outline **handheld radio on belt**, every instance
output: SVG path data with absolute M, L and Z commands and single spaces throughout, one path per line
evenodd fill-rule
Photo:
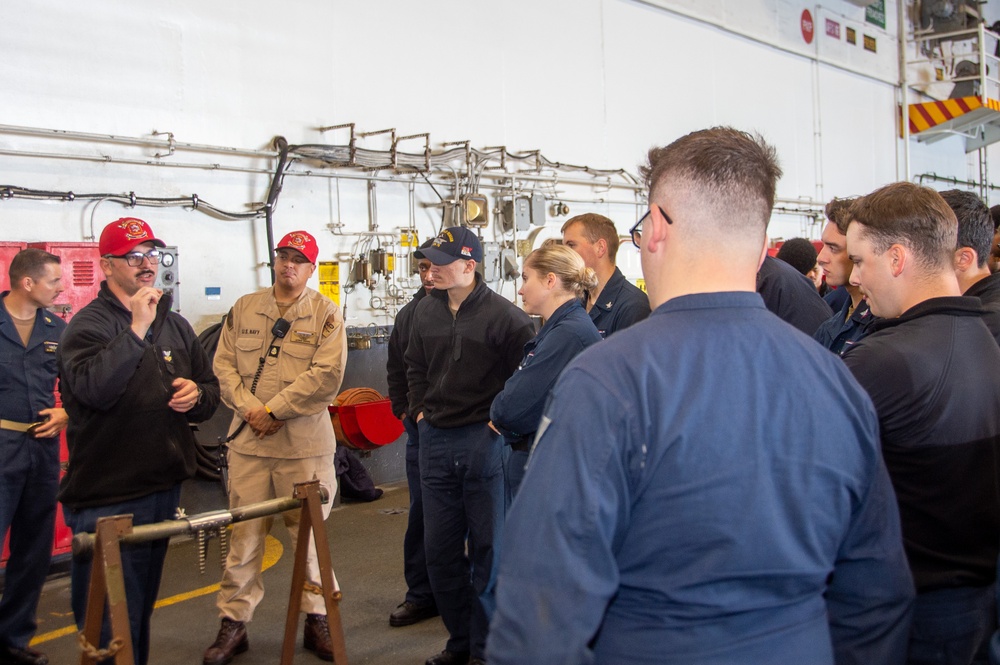
M 267 357 L 277 357 L 280 351 L 280 345 L 276 343 L 278 339 L 283 339 L 290 328 L 290 322 L 280 317 L 275 322 L 271 330 L 273 337 L 265 353 L 260 357 L 257 369 L 251 385 L 250 392 L 254 394 Z M 227 444 L 236 438 L 248 423 L 244 419 L 233 433 L 228 436 L 219 446 L 219 458 L 218 463 L 220 475 L 228 493 L 229 488 L 228 475 L 228 448 Z

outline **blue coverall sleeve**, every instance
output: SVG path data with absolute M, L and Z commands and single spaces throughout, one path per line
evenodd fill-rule
M 535 335 L 534 326 L 526 314 L 520 310 L 512 307 L 514 313 L 510 318 L 508 332 L 503 338 L 505 345 L 504 351 L 505 363 L 504 371 L 508 377 L 515 373 L 523 360 L 524 347 Z
M 542 421 L 524 481 L 506 522 L 497 591 L 497 606 L 487 646 L 487 661 L 494 665 L 591 663 L 594 657 L 587 646 L 600 627 L 606 607 L 618 588 L 619 572 L 614 553 L 627 527 L 630 505 L 628 476 L 621 450 L 635 439 L 627 407 L 610 397 L 595 378 L 576 368 L 569 368 L 559 380 Z M 583 402 L 592 408 L 579 409 Z
M 651 310 L 647 300 L 643 299 L 634 299 L 636 300 L 621 304 L 616 323 L 616 330 L 621 330 L 629 327 L 649 317 Z
M 900 664 L 906 662 L 912 604 L 915 590 L 903 547 L 899 515 L 896 500 L 884 462 L 880 458 L 874 463 L 875 471 L 866 497 L 860 497 L 848 534 L 840 549 L 826 596 L 831 636 L 837 665 Z
M 503 435 L 517 438 L 529 435 L 536 431 L 549 393 L 564 368 L 585 347 L 576 336 L 553 335 L 546 338 L 535 348 L 533 354 L 507 381 L 503 389 L 495 398 L 492 404 L 490 414 L 491 421 Z

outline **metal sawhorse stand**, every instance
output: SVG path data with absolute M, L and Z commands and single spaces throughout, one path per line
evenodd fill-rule
M 195 533 L 209 529 L 220 529 L 231 523 L 264 517 L 300 507 L 300 522 L 280 664 L 292 665 L 301 601 L 301 593 L 305 586 L 306 562 L 310 534 L 314 539 L 334 658 L 337 665 L 348 665 L 345 641 L 339 607 L 342 594 L 335 584 L 322 512 L 322 504 L 331 499 L 316 480 L 295 485 L 293 496 L 250 505 L 229 511 L 214 511 L 177 520 L 133 527 L 131 515 L 119 515 L 98 519 L 95 534 L 79 534 L 73 538 L 74 555 L 94 551 L 85 622 L 80 638 L 82 651 L 79 665 L 90 665 L 96 660 L 111 659 L 115 665 L 133 665 L 134 660 L 121 560 L 120 544 L 147 542 L 184 533 Z M 92 646 L 99 643 L 105 604 L 109 607 L 112 640 L 107 649 L 99 650 Z

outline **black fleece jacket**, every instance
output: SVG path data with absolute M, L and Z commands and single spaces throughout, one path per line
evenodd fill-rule
M 67 432 L 69 465 L 59 491 L 59 500 L 71 510 L 112 504 L 145 496 L 169 488 L 191 476 L 196 469 L 195 440 L 189 424 L 207 420 L 219 404 L 219 385 L 207 356 L 190 325 L 180 315 L 169 311 L 169 297 L 159 300 L 156 318 L 145 339 L 139 339 L 131 330 L 131 315 L 103 282 L 98 296 L 70 320 L 58 351 L 62 400 L 69 417 Z M 203 391 L 201 402 L 185 414 L 173 411 L 168 405 L 174 390 L 170 384 L 178 377 L 194 380 Z
M 491 403 L 521 362 L 524 346 L 534 335 L 534 327 L 529 317 L 511 303 L 491 290 L 477 274 L 475 287 L 454 316 L 449 309 L 447 291 L 436 290 L 417 304 L 405 358 L 408 384 L 409 415 L 415 419 L 421 411 L 431 425 L 440 428 L 453 428 L 488 421 Z
M 1000 536 L 1000 418 L 1000 350 L 981 318 L 983 313 L 979 299 L 966 297 L 940 297 L 926 300 L 895 318 L 877 321 L 872 332 L 844 353 L 843 360 L 869 394 L 878 413 L 884 459 L 895 490 L 899 506 L 904 544 L 918 592 L 954 587 L 981 587 L 994 583 Z
M 424 288 L 420 288 L 416 293 L 411 301 L 398 311 L 388 343 L 387 374 L 388 395 L 390 399 L 393 414 L 401 419 L 408 409 L 408 398 L 407 369 L 404 358 L 410 337 L 410 331 L 416 306 L 428 294 Z
M 995 273 L 980 280 L 971 286 L 963 295 L 968 297 L 970 296 L 979 298 L 982 303 L 984 312 L 982 318 L 987 327 L 993 335 L 996 341 L 1000 344 L 1000 273 Z

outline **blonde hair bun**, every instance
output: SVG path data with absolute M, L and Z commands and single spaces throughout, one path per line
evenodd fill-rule
M 597 275 L 593 269 L 586 267 L 582 258 L 573 250 L 566 246 L 556 242 L 547 240 L 537 249 L 533 251 L 526 257 L 524 265 L 543 274 L 553 273 L 560 281 L 564 289 L 572 293 L 582 300 L 586 300 L 588 291 L 594 289 L 598 283 Z

